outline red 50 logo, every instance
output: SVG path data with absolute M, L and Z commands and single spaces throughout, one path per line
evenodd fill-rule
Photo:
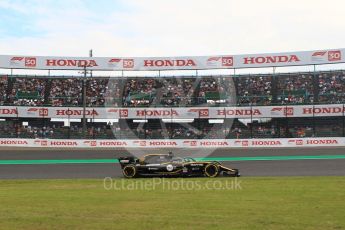
M 140 146 L 146 146 L 146 141 L 134 141 L 133 143 Z
M 128 110 L 127 109 L 124 109 L 120 110 L 120 117 L 128 117 Z
M 209 110 L 207 109 L 200 109 L 199 112 L 199 116 L 202 117 L 208 117 L 209 115 Z
M 134 66 L 134 59 L 123 59 L 123 68 L 133 68 Z
M 222 57 L 222 66 L 233 66 L 233 57 Z
M 191 141 L 190 144 L 190 146 L 197 146 L 197 141 Z
M 40 108 L 42 109 L 39 109 L 39 116 L 48 116 L 48 109 L 44 108 Z
M 287 116 L 293 116 L 294 112 L 294 108 L 292 107 L 288 107 L 284 108 L 284 115 Z
M 303 145 L 303 140 L 299 140 L 301 139 L 297 140 L 296 141 L 296 145 Z
M 34 57 L 25 57 L 25 66 L 28 67 L 36 67 L 36 58 Z
M 341 60 L 341 51 L 339 50 L 335 50 L 337 51 L 328 51 L 328 60 L 331 61 L 337 61 Z
M 197 141 L 183 141 L 184 144 L 191 146 L 197 146 Z

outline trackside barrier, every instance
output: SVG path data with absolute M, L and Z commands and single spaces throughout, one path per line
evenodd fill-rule
M 168 140 L 164 139 L 148 140 L 141 140 L 137 139 L 129 140 L 96 140 L 52 139 L 18 139 L 4 138 L 0 139 L 0 147 L 38 147 L 43 148 L 47 147 L 52 148 L 91 148 L 95 147 L 100 148 L 281 148 L 304 147 L 345 147 L 345 137 L 332 137 L 328 138 L 324 138 L 291 138 L 269 139 L 223 139 L 183 140 Z

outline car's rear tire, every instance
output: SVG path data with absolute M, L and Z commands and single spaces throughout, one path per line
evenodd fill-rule
M 133 178 L 137 176 L 137 170 L 135 165 L 129 164 L 131 165 L 127 165 L 123 168 L 122 172 L 123 170 L 123 173 L 124 177 L 129 178 Z
M 217 177 L 219 174 L 220 170 L 218 165 L 213 163 L 209 163 L 211 164 L 207 164 L 204 169 L 204 175 L 207 177 Z

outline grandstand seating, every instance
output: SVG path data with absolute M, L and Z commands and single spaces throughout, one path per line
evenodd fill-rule
M 314 104 L 321 103 L 326 104 L 345 103 L 345 71 L 338 71 L 265 75 L 242 75 L 234 77 L 219 76 L 151 78 L 90 78 L 85 81 L 87 106 L 144 107 L 230 106 L 267 105 Z M 264 121 L 253 120 L 245 122 L 238 119 L 225 119 L 226 125 L 209 124 L 207 119 L 196 119 L 191 123 L 185 125 L 174 123 L 163 123 L 158 119 L 151 119 L 146 123 L 136 123 L 131 120 L 120 119 L 118 123 L 111 124 L 88 121 L 87 126 L 86 138 L 95 139 L 131 139 L 138 138 L 155 139 L 164 138 L 168 139 L 225 138 L 264 138 L 344 136 L 345 117 L 332 117 L 312 118 L 274 118 Z M 83 82 L 80 78 L 57 77 L 15 76 L 2 75 L 0 79 L 0 105 L 31 106 L 82 106 L 83 100 Z M 78 122 L 71 122 L 70 126 L 64 126 L 64 122 L 53 122 L 46 118 L 7 118 L 0 122 L 0 138 L 12 137 L 23 138 L 85 138 L 82 131 L 82 124 Z
M 5 121 L 0 121 L 0 138 L 50 138 L 63 139 L 67 138 L 76 139 L 80 139 L 84 138 L 91 139 L 134 139 L 138 138 L 147 139 L 220 139 L 228 138 L 230 139 L 253 138 L 283 138 L 324 137 L 337 137 L 344 136 L 345 119 L 342 117 L 337 118 L 331 117 L 325 117 L 321 118 L 277 118 L 266 121 L 253 121 L 246 124 L 238 119 L 226 119 L 224 124 L 209 124 L 207 119 L 196 119 L 191 123 L 186 124 L 172 123 L 164 123 L 157 119 L 150 119 L 148 123 L 135 123 L 131 120 L 120 120 L 120 122 L 111 124 L 104 123 L 88 122 L 87 127 L 86 137 L 83 135 L 81 122 L 71 122 L 70 126 L 65 126 L 60 122 L 51 122 L 48 118 L 42 119 L 38 118 L 32 119 L 25 118 L 14 120 L 9 119 Z M 24 120 L 27 124 L 23 125 Z
M 183 107 L 200 105 L 205 106 L 230 105 L 244 106 L 251 105 L 294 104 L 327 103 L 342 103 L 345 99 L 345 71 L 331 71 L 327 72 L 266 75 L 246 75 L 233 77 L 207 76 L 195 78 L 188 77 L 166 78 L 128 78 L 124 80 L 117 78 L 94 78 L 86 80 L 87 106 L 110 106 L 133 107 L 145 107 L 149 106 L 164 107 L 179 106 Z M 16 76 L 6 76 L 0 78 L 0 104 L 15 105 L 78 106 L 82 105 L 82 95 L 83 81 L 77 78 L 44 78 Z M 231 100 L 237 98 L 236 102 Z

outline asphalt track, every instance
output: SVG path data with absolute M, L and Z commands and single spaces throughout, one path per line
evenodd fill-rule
M 156 153 L 165 153 L 169 150 L 155 149 L 149 150 L 131 149 L 130 151 L 123 149 L 116 150 L 92 149 L 87 150 L 69 149 L 65 150 L 47 149 L 8 149 L 0 149 L 0 179 L 38 179 L 87 178 L 122 177 L 121 169 L 118 163 L 96 163 L 100 159 L 106 159 L 110 161 L 120 156 L 125 156 L 133 152 L 137 154 Z M 173 151 L 177 155 L 183 156 L 206 157 L 219 158 L 236 159 L 233 161 L 227 161 L 221 162 L 226 166 L 240 169 L 242 176 L 345 176 L 345 148 L 336 148 L 301 148 L 269 149 L 221 149 L 215 150 L 209 155 L 209 150 L 203 149 L 194 150 L 178 149 Z M 60 162 L 47 164 L 43 163 L 35 164 L 26 162 L 38 162 L 41 160 L 50 160 Z M 64 163 L 63 160 L 71 162 L 81 160 L 89 161 L 91 163 Z M 11 160 L 24 162 L 23 164 L 8 164 Z

